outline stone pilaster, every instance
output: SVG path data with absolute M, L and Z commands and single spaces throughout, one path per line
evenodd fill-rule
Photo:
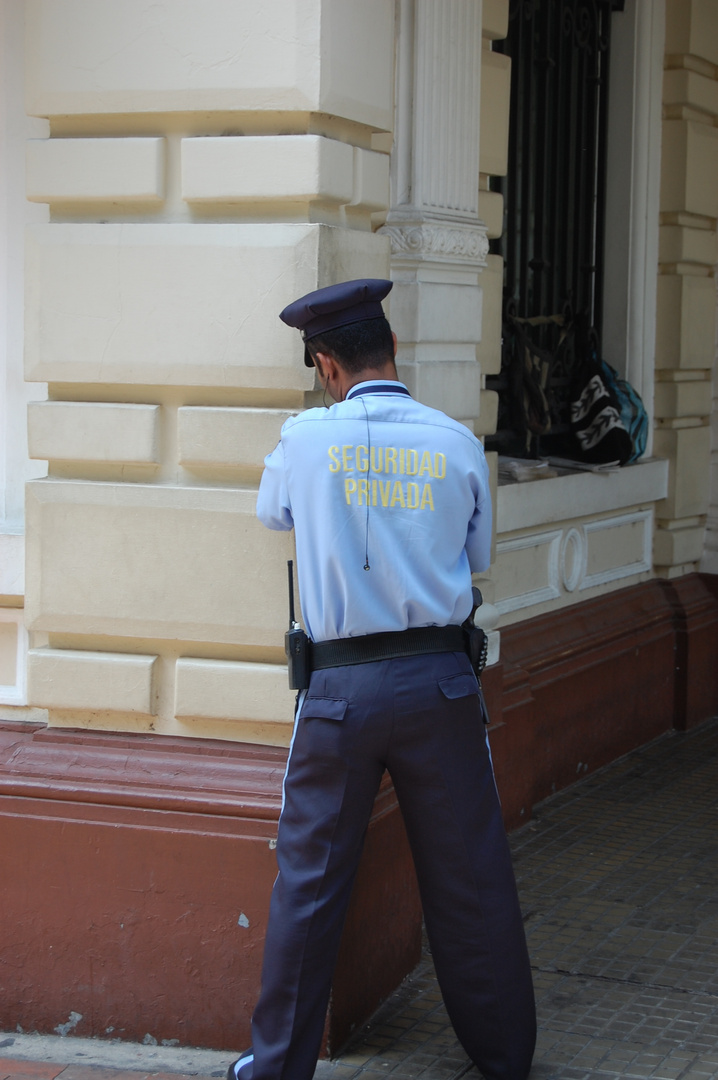
M 661 184 L 661 215 L 656 346 L 655 453 L 670 460 L 668 497 L 658 505 L 654 561 L 659 574 L 673 579 L 697 568 L 702 555 L 709 502 L 711 380 L 714 355 L 716 224 L 718 217 L 718 192 L 715 181 L 718 165 L 718 52 L 715 31 L 718 27 L 715 5 L 707 0 L 668 0 L 666 11 L 666 49 L 663 94 L 663 126 Z
M 700 566 L 701 571 L 718 574 L 718 341 L 717 339 L 713 373 L 713 383 L 711 417 L 711 451 L 709 504 L 703 554 Z
M 482 0 L 401 0 L 399 7 L 399 49 L 397 71 L 396 133 L 393 156 L 391 209 L 381 230 L 391 241 L 394 288 L 391 298 L 391 320 L 401 343 L 398 359 L 400 373 L 416 396 L 474 427 L 480 412 L 481 374 L 476 353 L 481 336 L 482 298 L 479 275 L 486 262 L 488 243 L 486 228 L 479 217 L 479 124 L 482 17 Z

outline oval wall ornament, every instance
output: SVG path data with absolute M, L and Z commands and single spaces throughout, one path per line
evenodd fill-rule
M 559 561 L 561 578 L 564 588 L 569 592 L 573 592 L 579 585 L 585 573 L 587 552 L 584 533 L 576 528 L 571 528 L 565 534 L 562 540 Z

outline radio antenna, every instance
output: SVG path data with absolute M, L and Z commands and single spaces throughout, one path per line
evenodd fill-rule
M 294 596 L 293 565 L 293 560 L 288 560 L 287 564 L 288 576 L 289 613 L 289 629 L 295 629 L 298 625 L 295 619 Z

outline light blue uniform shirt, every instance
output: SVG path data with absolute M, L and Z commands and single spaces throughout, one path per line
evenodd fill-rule
M 432 625 L 460 624 L 472 611 L 471 572 L 489 568 L 491 512 L 487 467 L 482 446 L 467 428 L 438 411 L 414 401 L 400 382 L 372 381 L 352 386 L 345 401 L 326 409 L 315 407 L 285 421 L 277 448 L 266 458 L 257 503 L 257 516 L 269 529 L 296 530 L 297 563 L 302 615 L 308 635 L 316 641 Z

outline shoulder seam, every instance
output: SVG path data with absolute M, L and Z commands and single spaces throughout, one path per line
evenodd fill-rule
M 483 448 L 478 437 L 467 429 L 462 430 L 463 426 L 457 420 L 450 424 L 442 424 L 428 420 L 395 418 L 391 419 L 380 417 L 370 417 L 371 423 L 390 424 L 412 424 L 418 426 L 431 427 L 452 432 L 457 435 L 466 439 L 473 446 Z M 323 422 L 320 418 L 307 415 L 311 410 L 291 418 L 295 422 Z M 345 416 L 338 418 L 336 422 L 357 422 L 364 425 L 367 421 L 364 416 L 359 415 L 355 416 Z

